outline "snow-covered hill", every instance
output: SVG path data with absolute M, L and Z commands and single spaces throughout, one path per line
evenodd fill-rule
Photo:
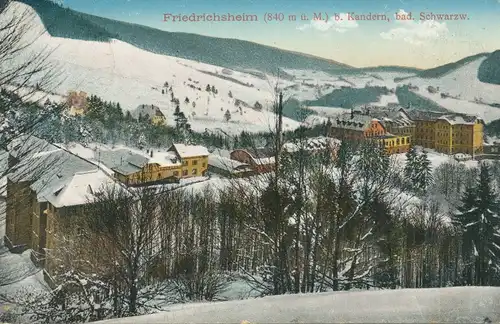
M 491 106 L 491 104 L 500 104 L 500 85 L 481 82 L 478 78 L 478 68 L 488 56 L 482 56 L 464 65 L 451 70 L 447 73 L 439 77 L 433 78 L 411 77 L 403 80 L 398 84 L 410 84 L 419 88 L 414 91 L 420 95 L 433 101 L 445 108 L 451 111 L 460 113 L 477 114 L 487 122 L 500 118 L 500 108 Z M 432 87 L 430 92 L 428 87 Z
M 461 100 L 470 101 L 478 100 L 484 103 L 500 103 L 500 85 L 496 85 L 479 81 L 478 76 L 478 71 L 479 67 L 486 57 L 481 57 L 463 66 L 459 67 L 440 77 L 436 78 L 426 78 L 414 77 L 406 79 L 402 82 L 406 84 L 410 83 L 423 89 L 431 86 L 435 88 L 439 88 L 439 93 L 447 93 L 451 96 Z
M 174 125 L 173 115 L 175 106 L 171 101 L 170 93 L 162 94 L 162 87 L 166 81 L 171 86 L 175 97 L 179 99 L 181 109 L 188 117 L 193 129 L 197 131 L 222 127 L 226 132 L 257 131 L 267 131 L 274 123 L 274 114 L 269 111 L 274 100 L 273 89 L 278 81 L 270 76 L 264 79 L 248 74 L 219 67 L 178 58 L 154 54 L 120 41 L 104 42 L 94 42 L 52 37 L 46 33 L 37 38 L 30 51 L 40 50 L 53 51 L 49 57 L 50 63 L 57 67 L 58 83 L 54 92 L 63 95 L 72 90 L 81 90 L 98 96 L 108 101 L 119 102 L 123 109 L 132 110 L 141 104 L 156 104 L 167 114 L 168 124 Z M 14 2 L 11 9 L 17 12 L 30 12 L 33 18 L 32 37 L 44 30 L 43 24 L 32 8 L 22 3 Z M 284 129 L 293 129 L 299 126 L 298 122 L 285 118 Z M 205 90 L 208 84 L 217 88 L 217 95 Z M 231 119 L 227 123 L 223 117 L 227 109 L 231 112 Z M 252 109 L 257 101 L 263 106 L 262 112 Z M 236 100 L 240 101 L 239 105 L 234 104 Z M 187 96 L 189 103 L 184 102 Z M 27 55 L 18 58 L 24 59 Z
M 333 75 L 323 71 L 290 69 L 283 69 L 283 77 L 279 79 L 261 72 L 242 69 L 234 70 L 184 59 L 151 53 L 121 41 L 97 42 L 52 37 L 45 32 L 33 45 L 32 51 L 44 49 L 53 51 L 50 57 L 51 64 L 56 65 L 60 81 L 54 92 L 64 96 L 69 90 L 82 90 L 99 96 L 108 101 L 119 102 L 123 109 L 131 110 L 142 104 L 153 104 L 160 107 L 167 116 L 168 124 L 175 125 L 173 114 L 175 107 L 169 93 L 162 94 L 162 88 L 166 81 L 172 88 L 175 98 L 179 99 L 181 109 L 189 119 L 193 129 L 197 131 L 221 128 L 227 133 L 266 131 L 273 125 L 275 116 L 270 110 L 275 97 L 273 89 L 277 86 L 283 90 L 286 96 L 301 101 L 317 102 L 313 105 L 340 106 L 338 102 L 327 102 L 339 97 L 352 103 L 382 106 L 400 103 L 394 91 L 397 86 L 412 84 L 419 87 L 418 94 L 430 99 L 452 111 L 472 114 L 477 113 L 487 121 L 500 118 L 500 110 L 487 104 L 500 103 L 500 86 L 481 82 L 477 79 L 477 70 L 488 54 L 470 59 L 468 64 L 454 66 L 448 69 L 448 73 L 436 78 L 424 78 L 408 72 L 392 72 L 361 70 L 346 71 Z M 45 30 L 40 18 L 32 8 L 22 3 L 14 2 L 11 7 L 19 12 L 28 11 L 33 19 L 32 36 Z M 289 118 L 284 119 L 284 129 L 293 129 L 301 124 Z M 428 85 L 439 89 L 436 94 L 427 92 Z M 205 90 L 208 85 L 216 87 L 216 94 Z M 253 108 L 257 101 L 264 107 L 261 111 Z M 456 99 L 441 99 L 442 92 Z M 231 115 L 230 120 L 226 121 L 224 115 L 228 109 Z M 337 91 L 326 100 L 317 100 L 329 96 L 333 91 Z M 19 60 L 29 56 L 20 54 Z
M 333 293 L 291 295 L 236 301 L 175 306 L 170 311 L 157 314 L 97 322 L 113 324 L 138 323 L 389 323 L 500 323 L 500 288 L 492 287 L 452 287 L 454 288 L 410 289 L 374 291 L 339 292 Z

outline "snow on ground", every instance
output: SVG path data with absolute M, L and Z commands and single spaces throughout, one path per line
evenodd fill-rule
M 388 95 L 381 95 L 379 101 L 374 103 L 371 103 L 371 105 L 376 106 L 380 106 L 384 107 L 389 105 L 390 104 L 397 104 L 400 102 L 395 94 L 390 94 Z
M 443 164 L 449 162 L 456 161 L 453 156 L 448 155 L 441 153 L 439 153 L 434 150 L 425 148 L 428 158 L 431 163 L 431 168 L 434 169 Z M 406 164 L 406 154 L 402 154 L 394 154 L 393 157 L 398 164 Z M 472 168 L 478 166 L 478 161 L 474 160 L 458 162 Z
M 500 322 L 500 287 L 454 287 L 449 288 L 414 289 L 364 291 L 306 294 L 277 296 L 228 302 L 191 304 L 174 307 L 168 311 L 150 315 L 103 321 L 99 323 L 119 324 L 124 323 L 215 323 L 274 323 L 369 323 L 395 322 L 406 323 L 483 323 L 487 316 L 494 324 Z
M 180 108 L 190 120 L 193 130 L 198 131 L 218 127 L 239 132 L 246 130 L 252 132 L 266 130 L 273 124 L 274 115 L 268 111 L 275 99 L 273 88 L 277 80 L 270 76 L 265 80 L 249 74 L 184 59 L 150 53 L 123 42 L 115 40 L 109 43 L 84 41 L 52 37 L 47 32 L 37 39 L 31 50 L 53 50 L 48 60 L 57 67 L 60 84 L 56 87 L 55 92 L 64 95 L 71 90 L 80 90 L 97 95 L 108 101 L 118 102 L 126 110 L 132 110 L 141 104 L 155 104 L 167 113 L 168 125 L 175 125 L 173 114 L 176 106 L 170 102 L 171 98 L 169 93 L 162 95 L 162 86 L 167 81 L 172 88 L 175 96 L 180 100 Z M 236 99 L 243 101 L 252 108 L 257 100 L 264 107 L 261 112 L 242 106 L 241 114 L 235 104 Z M 293 129 L 301 125 L 297 122 L 285 117 L 284 129 Z M 35 15 L 34 22 L 34 30 L 42 30 L 43 26 L 39 17 Z M 218 95 L 205 91 L 207 84 L 218 89 Z M 14 3 L 13 7 L 31 11 L 30 7 L 20 3 Z M 223 116 L 227 109 L 231 114 L 231 123 L 226 123 Z M 188 103 L 183 102 L 186 97 L 191 101 Z M 231 90 L 233 98 L 228 95 Z
M 462 113 L 481 116 L 480 117 L 487 123 L 500 118 L 500 108 L 493 107 L 485 104 L 477 103 L 465 100 L 460 99 L 448 98 L 441 98 L 440 93 L 433 94 L 428 92 L 426 88 L 419 88 L 419 90 L 415 92 L 423 97 L 427 98 L 435 102 L 445 108 L 453 112 Z M 500 94 L 500 85 L 497 90 Z
M 0 292 L 13 297 L 16 294 L 21 294 L 26 290 L 46 290 L 47 286 L 43 280 L 43 275 L 40 269 L 36 268 L 30 259 L 31 250 L 27 250 L 21 254 L 16 254 L 10 253 L 6 247 L 2 246 L 0 249 Z
M 500 103 L 500 86 L 479 81 L 477 76 L 479 66 L 487 57 L 481 57 L 463 66 L 458 68 L 447 74 L 438 78 L 427 79 L 415 77 L 401 81 L 406 84 L 410 83 L 417 86 L 422 90 L 426 90 L 427 86 L 439 87 L 439 92 L 449 93 L 452 96 L 465 101 L 475 101 L 476 98 L 481 100 L 486 103 Z
M 309 70 L 303 70 L 285 69 L 285 72 L 295 77 L 295 82 L 284 88 L 287 94 L 299 100 L 314 100 L 341 87 L 363 88 L 367 86 L 373 86 L 386 87 L 389 89 L 395 89 L 397 85 L 394 81 L 394 78 L 411 76 L 413 74 L 394 72 L 360 73 L 359 74 L 333 75 L 319 71 Z M 381 98 L 380 105 L 386 102 L 399 102 L 394 95 L 390 95 L 385 98 Z
M 54 94 L 48 93 L 41 91 L 37 91 L 31 88 L 27 87 L 19 87 L 8 85 L 2 87 L 6 90 L 15 92 L 17 94 L 24 100 L 32 102 L 36 102 L 42 104 L 47 100 L 54 102 L 61 103 L 66 100 L 65 96 Z
M 351 111 L 350 110 L 350 109 L 338 107 L 317 106 L 308 106 L 307 109 L 316 112 L 319 116 L 330 117 L 336 116 L 343 113 Z

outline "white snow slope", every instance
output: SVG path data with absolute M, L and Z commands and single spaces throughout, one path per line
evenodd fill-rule
M 487 57 L 481 57 L 438 78 L 423 78 L 415 77 L 403 80 L 400 84 L 409 84 L 420 87 L 416 93 L 435 102 L 451 111 L 459 113 L 476 114 L 482 118 L 486 123 L 500 118 L 500 108 L 493 107 L 487 104 L 500 104 L 500 85 L 497 85 L 480 82 L 477 76 L 479 66 Z M 436 93 L 431 93 L 426 89 L 431 86 L 440 90 Z M 441 93 L 449 94 L 450 98 L 441 98 Z
M 190 120 L 193 130 L 202 131 L 206 129 L 221 128 L 230 133 L 238 133 L 244 130 L 252 132 L 269 130 L 274 124 L 275 115 L 268 111 L 274 101 L 273 88 L 277 81 L 269 75 L 267 81 L 245 73 L 183 59 L 150 53 L 123 42 L 114 40 L 110 43 L 75 40 L 52 37 L 46 32 L 40 19 L 31 7 L 14 1 L 11 6 L 12 12 L 29 12 L 28 17 L 33 17 L 31 40 L 41 33 L 29 50 L 53 51 L 49 57 L 50 63 L 57 67 L 58 81 L 54 92 L 63 95 L 72 90 L 82 91 L 99 96 L 107 101 L 119 102 L 123 109 L 132 110 L 141 104 L 153 104 L 159 106 L 167 116 L 168 124 L 175 125 L 173 117 L 175 105 L 170 102 L 171 98 L 170 93 L 162 94 L 162 87 L 166 81 L 172 86 L 174 96 L 180 100 L 180 108 Z M 243 106 L 241 113 L 234 103 L 237 98 L 252 107 L 257 100 L 264 107 L 260 112 Z M 299 126 L 299 122 L 284 118 L 284 129 L 293 129 Z M 215 86 L 218 91 L 215 95 L 205 91 L 207 84 Z M 231 112 L 230 122 L 225 122 L 224 115 L 227 109 Z M 218 77 L 234 78 L 236 82 Z M 30 56 L 26 55 L 20 55 L 20 60 Z M 230 90 L 234 98 L 227 96 Z M 183 102 L 188 96 L 190 103 Z M 200 71 L 216 74 L 214 76 Z M 193 89 L 190 85 L 201 89 Z M 194 101 L 196 107 L 191 106 Z
M 400 323 L 483 323 L 486 316 L 494 323 L 500 323 L 500 288 L 490 287 L 454 287 L 452 288 L 418 289 L 343 292 L 314 294 L 288 295 L 246 300 L 206 304 L 195 304 L 175 307 L 169 311 L 150 315 L 104 321 L 99 323 L 119 324 L 132 323 L 239 323 L 246 321 L 253 323 L 379 323 L 385 322 Z

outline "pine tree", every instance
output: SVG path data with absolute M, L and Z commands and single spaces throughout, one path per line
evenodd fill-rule
M 211 92 L 215 94 L 217 93 L 216 89 L 214 85 L 212 85 L 211 88 Z
M 186 104 L 190 102 L 188 96 L 187 98 L 186 96 L 185 101 Z
M 418 167 L 418 154 L 415 147 L 411 146 L 406 154 L 406 162 L 404 170 L 404 174 L 406 182 L 409 186 L 413 186 L 416 180 L 416 176 Z
M 231 118 L 231 114 L 229 110 L 226 110 L 225 115 L 224 113 L 224 117 L 227 123 Z
M 209 92 L 211 91 L 211 88 L 209 84 L 207 84 L 206 91 Z
M 176 105 L 175 111 L 174 112 L 174 116 L 178 116 L 180 112 L 180 108 L 179 105 Z
M 498 214 L 498 203 L 491 185 L 492 179 L 488 165 L 483 162 L 480 166 L 479 178 L 476 185 L 468 185 L 465 192 L 462 200 L 462 204 L 458 210 L 453 216 L 452 220 L 456 227 L 460 230 L 462 237 L 462 255 L 465 265 L 463 277 L 466 284 L 473 285 L 489 285 L 500 269 L 500 237 L 498 231 L 500 227 L 500 217 Z
M 230 90 L 228 94 L 229 98 L 233 98 L 233 95 L 231 91 Z
M 494 272 L 500 270 L 500 217 L 498 213 L 498 204 L 494 190 L 492 186 L 492 177 L 489 165 L 483 162 L 480 166 L 479 178 L 477 187 L 478 203 L 478 225 L 477 232 L 478 241 L 477 245 L 478 253 L 478 258 L 476 266 L 479 284 L 482 285 L 490 285 Z
M 165 90 L 163 88 L 162 90 L 162 95 L 166 94 L 165 93 Z
M 425 191 L 432 181 L 432 172 L 431 163 L 426 152 L 424 151 L 419 155 L 417 156 L 416 161 L 416 165 L 414 184 L 417 191 L 421 193 L 425 192 Z

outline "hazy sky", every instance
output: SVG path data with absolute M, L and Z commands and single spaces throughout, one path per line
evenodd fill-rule
M 185 0 L 64 0 L 64 5 L 79 11 L 167 30 L 194 33 L 217 37 L 242 39 L 319 56 L 355 66 L 397 65 L 424 68 L 445 64 L 479 52 L 490 52 L 500 48 L 500 0 L 342 0 Z M 164 13 L 188 15 L 217 14 L 236 14 L 256 15 L 259 21 L 235 22 L 163 22 Z M 446 13 L 467 15 L 465 20 L 420 20 L 421 14 L 441 14 Z M 377 21 L 351 20 L 346 13 L 365 14 L 384 14 L 390 19 Z M 411 13 L 414 20 L 395 20 L 395 12 L 407 13 Z M 282 13 L 283 21 L 264 22 L 264 13 L 270 13 L 272 18 Z M 322 13 L 322 20 L 311 21 L 315 13 Z M 296 15 L 296 21 L 289 21 L 289 15 Z M 331 19 L 338 13 L 342 20 Z M 301 19 L 302 14 L 307 16 L 306 20 Z M 325 21 L 327 13 L 330 19 Z

